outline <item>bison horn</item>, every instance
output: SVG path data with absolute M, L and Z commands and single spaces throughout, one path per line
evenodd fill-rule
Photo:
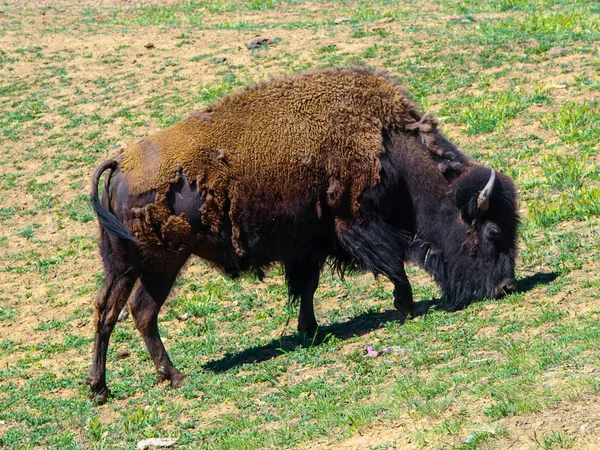
M 489 207 L 489 200 L 494 186 L 496 175 L 495 171 L 492 168 L 490 177 L 487 183 L 484 187 L 479 194 L 477 202 L 478 208 L 482 211 L 487 211 Z

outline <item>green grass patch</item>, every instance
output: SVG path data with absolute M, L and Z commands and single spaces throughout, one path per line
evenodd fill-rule
M 515 118 L 526 109 L 533 105 L 541 105 L 549 103 L 551 98 L 542 89 L 537 89 L 530 93 L 512 90 L 497 92 L 489 92 L 475 96 L 467 96 L 450 100 L 442 109 L 441 113 L 448 116 L 448 120 L 465 126 L 468 135 L 475 135 L 496 132 L 508 121 Z
M 596 146 L 600 137 L 600 103 L 597 101 L 585 101 L 581 103 L 568 102 L 560 106 L 557 111 L 549 114 L 542 118 L 541 122 L 544 127 L 555 132 L 565 144 L 579 143 L 583 145 Z

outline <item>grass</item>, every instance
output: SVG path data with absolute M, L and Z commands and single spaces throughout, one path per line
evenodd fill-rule
M 599 129 L 600 121 L 600 115 L 598 105 L 598 101 L 583 101 L 582 103 L 568 102 L 560 106 L 558 110 L 542 122 L 545 127 L 553 131 L 559 136 L 560 140 L 566 144 L 571 144 L 581 142 L 587 142 L 592 143 L 600 138 L 600 133 Z
M 467 96 L 449 102 L 440 112 L 448 116 L 448 121 L 464 125 L 468 135 L 474 135 L 490 133 L 500 130 L 503 125 L 510 120 L 515 118 L 527 108 L 533 105 L 542 105 L 551 101 L 550 97 L 542 91 L 537 89 L 530 93 L 509 90 L 501 92 L 487 92 L 481 95 L 473 96 Z
M 0 124 L 0 448 L 134 448 L 139 440 L 151 437 L 178 437 L 178 448 L 356 448 L 366 441 L 374 448 L 584 448 L 596 430 L 598 380 L 600 227 L 599 116 L 600 66 L 597 62 L 600 18 L 595 2 L 563 0 L 435 0 L 428 3 L 390 0 L 313 3 L 296 0 L 221 0 L 123 8 L 114 5 L 22 8 L 9 0 L 0 23 L 0 35 L 7 45 L 0 52 L 0 105 L 4 112 Z M 454 314 L 433 309 L 400 325 L 391 311 L 392 289 L 387 281 L 357 274 L 343 280 L 325 271 L 316 297 L 321 336 L 315 340 L 295 332 L 296 306 L 288 305 L 281 267 L 274 267 L 264 284 L 255 279 L 227 280 L 197 259 L 183 271 L 160 319 L 160 331 L 174 363 L 189 376 L 178 391 L 158 382 L 149 356 L 130 318 L 117 324 L 108 355 L 108 381 L 115 397 L 101 408 L 89 402 L 85 384 L 93 335 L 93 299 L 102 282 L 94 217 L 86 197 L 92 168 L 121 149 L 244 86 L 277 75 L 309 69 L 353 65 L 389 70 L 441 124 L 443 131 L 478 161 L 510 174 L 518 185 L 523 222 L 520 230 L 519 291 L 500 301 L 476 304 Z M 423 271 L 409 268 L 415 296 L 422 306 L 440 294 Z M 275 43 L 250 52 L 244 45 L 259 34 Z M 368 345 L 392 350 L 376 359 L 361 354 Z

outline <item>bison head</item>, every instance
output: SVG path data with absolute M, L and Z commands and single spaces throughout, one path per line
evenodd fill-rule
M 515 267 L 517 231 L 519 219 L 514 185 L 509 177 L 483 166 L 474 166 L 453 182 L 450 186 L 449 195 L 454 213 L 451 226 L 446 231 L 437 244 L 421 250 L 424 266 L 434 277 L 443 291 L 442 306 L 448 310 L 456 310 L 476 301 L 488 298 L 498 298 L 514 290 L 516 286 L 514 273 Z M 457 208 L 460 213 L 458 218 L 456 212 Z

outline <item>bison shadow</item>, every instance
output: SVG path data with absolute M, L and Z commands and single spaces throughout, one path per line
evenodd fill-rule
M 354 317 L 343 323 L 335 323 L 319 328 L 317 335 L 313 338 L 301 333 L 289 334 L 273 340 L 262 346 L 252 347 L 237 353 L 227 354 L 220 359 L 211 361 L 203 365 L 204 369 L 219 373 L 246 364 L 263 362 L 287 352 L 292 351 L 298 347 L 308 347 L 321 344 L 330 336 L 343 340 L 356 336 L 361 336 L 379 328 L 386 323 L 392 321 L 404 322 L 404 318 L 394 309 L 380 312 L 371 312 Z M 549 273 L 538 273 L 518 280 L 515 293 L 524 293 L 541 284 L 547 284 L 553 281 L 558 277 L 558 273 L 553 272 Z M 413 317 L 418 317 L 426 314 L 433 308 L 440 304 L 440 298 L 416 302 Z
M 527 292 L 533 289 L 539 285 L 548 284 L 554 281 L 560 274 L 556 272 L 550 272 L 548 273 L 538 273 L 521 279 L 517 281 L 517 287 L 514 293 L 518 294 Z

